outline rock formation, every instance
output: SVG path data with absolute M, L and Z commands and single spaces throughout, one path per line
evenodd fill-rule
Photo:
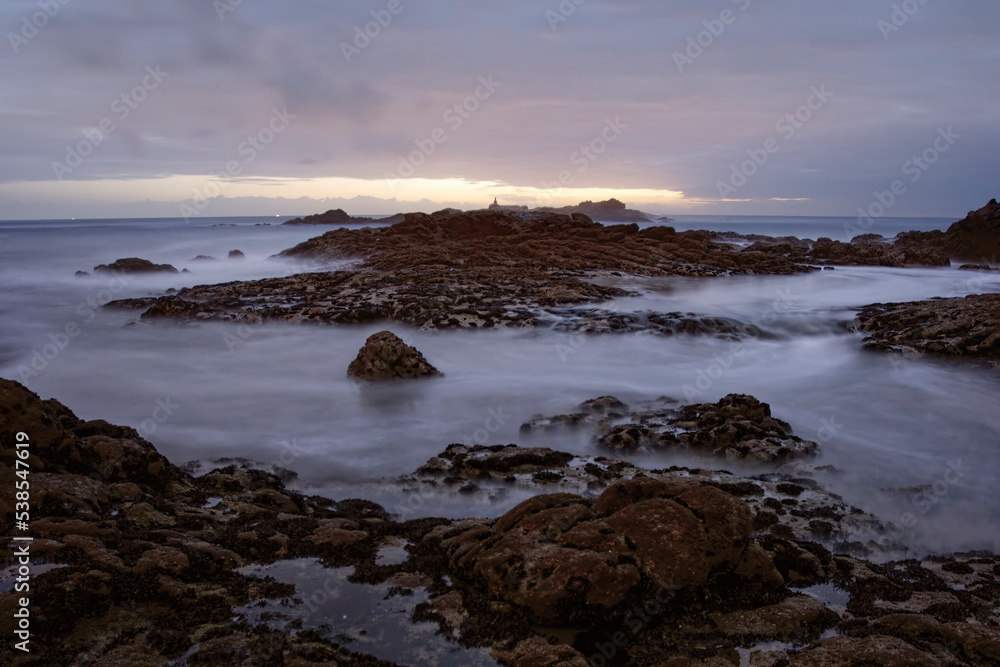
M 303 218 L 296 218 L 282 223 L 285 225 L 336 225 L 376 223 L 381 224 L 393 224 L 400 221 L 404 218 L 404 214 L 397 214 L 384 218 L 378 218 L 351 216 L 341 209 L 332 209 L 320 214 L 310 215 Z
M 363 380 L 374 381 L 430 377 L 441 375 L 440 371 L 433 367 L 416 348 L 410 346 L 390 331 L 381 331 L 370 336 L 348 368 L 348 375 Z
M 661 399 L 635 411 L 615 397 L 603 397 L 585 402 L 573 413 L 551 417 L 537 416 L 521 427 L 522 433 L 541 432 L 563 426 L 585 426 L 593 429 L 595 443 L 608 450 L 625 453 L 640 451 L 681 451 L 755 464 L 769 464 L 810 457 L 819 453 L 819 444 L 792 435 L 789 423 L 772 417 L 770 407 L 752 396 L 731 394 L 714 403 L 697 404 L 675 407 L 673 399 Z
M 957 358 L 988 360 L 993 363 L 1000 362 L 1000 294 L 982 294 L 963 297 L 891 304 L 875 304 L 867 306 L 860 311 L 853 324 L 856 329 L 868 334 L 863 343 L 872 349 L 921 354 L 926 353 Z
M 123 258 L 109 264 L 104 264 L 94 267 L 94 273 L 118 273 L 129 274 L 161 272 L 174 273 L 178 273 L 177 269 L 171 265 L 167 264 L 155 264 L 147 260 L 139 258 Z

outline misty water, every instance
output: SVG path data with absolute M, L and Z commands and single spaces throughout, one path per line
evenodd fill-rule
M 847 267 L 798 276 L 615 279 L 636 294 L 600 306 L 614 311 L 681 311 L 753 321 L 769 334 L 738 346 L 714 337 L 664 337 L 643 333 L 582 336 L 545 329 L 423 332 L 389 324 L 445 374 L 443 378 L 384 386 L 360 386 L 344 373 L 368 335 L 387 326 L 312 326 L 268 324 L 250 328 L 221 323 L 173 326 L 133 325 L 139 313 L 93 309 L 104 299 L 159 294 L 169 288 L 294 273 L 318 268 L 268 258 L 326 228 L 259 226 L 275 219 L 0 223 L 0 318 L 0 376 L 21 381 L 44 398 L 55 397 L 83 418 L 132 425 L 175 464 L 238 456 L 296 471 L 293 487 L 333 498 L 366 497 L 392 508 L 404 500 L 383 480 L 412 471 L 451 443 L 543 445 L 580 454 L 601 455 L 583 431 L 522 438 L 518 427 L 534 415 L 564 413 L 586 399 L 609 394 L 633 404 L 663 396 L 695 401 L 715 401 L 729 393 L 747 393 L 771 404 L 774 415 L 791 423 L 796 434 L 824 445 L 817 463 L 836 467 L 819 480 L 850 502 L 896 523 L 908 512 L 916 518 L 904 541 L 917 552 L 1000 548 L 1000 411 L 1000 375 L 996 370 L 945 360 L 863 352 L 860 337 L 841 326 L 864 304 L 1000 291 L 1000 275 L 945 268 L 906 269 Z M 131 255 L 190 269 L 190 274 L 135 277 L 122 286 L 105 277 L 75 278 L 73 272 Z M 512 492 L 492 505 L 443 496 L 424 500 L 417 514 L 496 516 L 524 497 Z M 704 462 L 665 454 L 636 457 L 640 464 L 658 468 Z M 775 225 L 737 220 L 717 222 L 742 232 L 777 234 Z M 836 235 L 848 219 L 817 219 L 812 237 Z M 72 322 L 80 331 L 53 355 L 63 333 Z M 927 228 L 929 221 L 892 221 L 893 227 Z M 199 253 L 221 258 L 212 264 L 189 261 Z M 246 260 L 226 260 L 229 249 L 246 252 Z M 748 472 L 728 462 L 715 467 Z

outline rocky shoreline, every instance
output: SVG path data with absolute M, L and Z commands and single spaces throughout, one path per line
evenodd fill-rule
M 983 665 L 1000 661 L 1000 558 L 992 554 L 951 554 L 883 563 L 872 557 L 898 547 L 892 527 L 838 500 L 802 470 L 743 477 L 719 471 L 676 468 L 648 471 L 617 459 L 578 457 L 544 448 L 451 446 L 412 475 L 390 482 L 418 497 L 422 488 L 451 488 L 464 495 L 477 494 L 484 483 L 528 487 L 539 493 L 496 519 L 404 519 L 369 501 L 307 497 L 289 490 L 276 475 L 231 465 L 194 478 L 169 462 L 131 428 L 79 419 L 54 399 L 44 400 L 13 381 L 0 381 L 2 478 L 12 486 L 15 433 L 30 437 L 32 558 L 38 573 L 30 580 L 33 636 L 53 638 L 24 656 L 5 643 L 0 652 L 4 664 L 273 664 L 393 665 L 361 652 L 365 632 L 333 634 L 314 619 L 309 606 L 354 586 L 371 587 L 408 606 L 413 636 L 394 639 L 426 647 L 425 660 L 436 661 L 459 649 L 508 665 L 738 665 L 819 665 L 832 664 Z M 285 563 L 315 563 L 330 575 L 305 587 L 254 574 Z M 11 637 L 15 594 L 0 593 L 0 627 Z M 722 423 L 707 420 L 698 430 L 743 422 L 722 403 L 713 407 Z M 0 499 L 7 534 L 14 528 L 12 500 Z M 434 643 L 420 631 L 438 628 Z

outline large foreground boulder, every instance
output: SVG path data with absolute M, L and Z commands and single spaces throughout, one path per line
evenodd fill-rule
M 451 553 L 452 566 L 484 587 L 491 599 L 502 599 L 530 611 L 534 622 L 559 626 L 588 624 L 641 595 L 656 594 L 661 603 L 668 603 L 676 593 L 696 591 L 721 577 L 741 581 L 740 588 L 746 592 L 780 588 L 784 582 L 768 555 L 750 540 L 754 516 L 745 502 L 715 487 L 681 480 L 665 481 L 642 477 L 613 484 L 595 500 L 567 493 L 536 496 L 511 509 L 489 529 L 476 528 L 443 541 L 442 546 Z
M 372 381 L 429 377 L 441 375 L 440 371 L 433 367 L 416 348 L 410 346 L 390 331 L 381 331 L 369 337 L 355 359 L 348 367 L 348 375 L 359 379 Z

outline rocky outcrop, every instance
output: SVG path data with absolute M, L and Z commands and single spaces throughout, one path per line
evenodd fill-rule
M 134 274 L 163 272 L 170 273 L 178 273 L 177 269 L 171 265 L 167 264 L 155 264 L 147 260 L 139 258 L 123 258 L 109 264 L 104 264 L 94 267 L 94 273 L 111 273 Z
M 866 347 L 873 349 L 922 354 L 926 353 L 957 358 L 986 360 L 993 363 L 1000 362 L 1000 294 L 979 294 L 964 297 L 892 304 L 875 304 L 864 307 L 855 318 L 854 328 L 869 335 L 863 341 Z
M 1000 252 L 1000 204 L 993 198 L 987 205 L 978 210 L 969 212 L 966 218 L 951 225 L 946 231 L 916 232 L 908 232 L 902 235 L 914 242 L 930 245 L 952 258 L 969 259 L 981 262 L 997 263 Z
M 360 257 L 368 268 L 382 270 L 421 269 L 424 273 L 490 268 L 526 276 L 549 275 L 555 272 L 610 271 L 647 275 L 716 275 L 758 273 L 788 274 L 811 270 L 783 259 L 735 253 L 731 246 L 712 241 L 708 232 L 677 232 L 671 227 L 653 227 L 640 230 L 637 224 L 605 226 L 578 212 L 570 215 L 540 211 L 518 212 L 502 208 L 464 212 L 449 208 L 432 214 L 408 213 L 403 221 L 390 227 L 334 230 L 285 251 L 279 255 L 321 261 Z
M 362 380 L 375 381 L 431 377 L 442 375 L 439 371 L 431 365 L 417 349 L 407 344 L 392 332 L 382 331 L 370 336 L 355 358 L 350 364 L 347 371 L 348 375 Z
M 651 222 L 659 218 L 632 209 L 628 209 L 625 204 L 613 198 L 608 200 L 600 202 L 584 201 L 577 205 L 557 208 L 551 207 L 540 207 L 536 210 L 565 214 L 580 213 L 593 219 L 605 222 Z
M 814 241 L 798 239 L 794 237 L 781 239 L 758 238 L 744 249 L 743 253 L 754 253 L 785 258 L 796 262 L 846 266 L 881 266 L 894 267 L 917 266 L 945 266 L 949 264 L 948 255 L 932 246 L 903 234 L 894 239 L 888 239 L 876 234 L 863 234 L 853 238 L 848 242 L 836 241 L 824 236 Z
M 750 242 L 743 252 L 756 253 L 785 258 L 792 261 L 844 265 L 869 265 L 899 267 L 916 265 L 935 266 L 948 266 L 951 259 L 971 259 L 980 262 L 996 263 L 1000 252 L 1000 204 L 994 199 L 981 209 L 970 212 L 966 218 L 953 224 L 945 231 L 936 230 L 927 232 L 909 231 L 899 233 L 893 240 L 872 233 L 855 236 L 847 243 L 823 237 L 813 242 L 806 239 L 753 237 L 734 234 L 714 235 L 721 240 Z
M 383 218 L 378 218 L 351 216 L 341 209 L 332 209 L 323 213 L 311 215 L 286 221 L 283 225 L 330 225 L 363 224 L 377 223 L 382 224 L 393 224 L 403 220 L 404 214 L 397 214 Z
M 778 257 L 736 253 L 731 245 L 713 242 L 706 232 L 677 232 L 666 226 L 640 230 L 637 224 L 604 226 L 579 213 L 568 215 L 536 211 L 520 212 L 502 208 L 465 212 L 449 209 L 432 214 L 407 214 L 399 224 L 374 228 L 332 230 L 284 252 L 280 256 L 319 262 L 358 259 L 357 270 L 311 273 L 288 277 L 193 287 L 177 294 L 183 299 L 200 302 L 219 311 L 218 319 L 278 320 L 295 322 L 352 323 L 389 320 L 427 329 L 551 325 L 555 321 L 540 310 L 596 302 L 630 293 L 586 280 L 593 273 L 706 276 L 766 273 L 787 274 L 814 270 Z M 696 322 L 683 314 L 649 314 L 645 324 L 663 333 L 718 333 L 737 336 L 751 331 L 738 323 L 720 320 Z
M 731 394 L 716 403 L 697 404 L 675 407 L 673 399 L 662 399 L 634 411 L 615 397 L 604 397 L 585 402 L 574 413 L 552 417 L 537 416 L 521 427 L 523 434 L 562 426 L 586 426 L 593 429 L 595 443 L 608 450 L 626 453 L 641 451 L 680 451 L 755 464 L 773 464 L 814 456 L 819 452 L 819 444 L 792 435 L 789 423 L 772 417 L 769 405 L 751 396 Z
M 235 249 L 228 252 L 227 258 L 231 260 L 236 259 L 238 260 L 245 259 L 245 255 L 240 249 Z
M 273 321 L 333 324 L 351 324 L 391 321 L 425 329 L 515 327 L 542 325 L 540 309 L 574 303 L 596 302 L 628 293 L 618 288 L 601 286 L 572 277 L 526 274 L 498 269 L 431 272 L 418 269 L 402 269 L 390 272 L 348 271 L 302 274 L 287 277 L 199 286 L 182 290 L 178 295 L 186 300 L 198 301 L 219 311 L 217 318 L 225 320 Z

